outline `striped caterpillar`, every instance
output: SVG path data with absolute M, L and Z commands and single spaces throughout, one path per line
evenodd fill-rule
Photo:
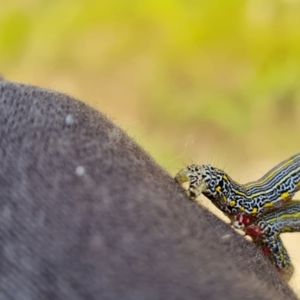
M 195 200 L 202 192 L 217 207 L 230 218 L 233 227 L 243 229 L 247 235 L 250 235 L 254 241 L 263 251 L 269 257 L 272 262 L 283 274 L 285 278 L 290 279 L 293 269 L 288 254 L 279 236 L 281 233 L 289 231 L 300 231 L 300 203 L 295 201 L 291 201 L 296 192 L 300 189 L 300 152 L 278 164 L 258 180 L 245 184 L 240 184 L 235 181 L 227 174 L 222 170 L 215 168 L 210 165 L 191 165 L 183 169 L 175 175 L 175 180 L 181 184 L 189 181 L 189 186 L 186 192 L 190 199 Z
M 193 200 L 202 193 L 211 200 L 211 202 L 227 215 L 233 222 L 233 226 L 237 228 L 241 228 L 270 211 L 280 207 L 290 200 L 300 188 L 300 152 L 277 165 L 260 179 L 246 184 L 240 184 L 233 180 L 222 170 L 215 168 L 210 165 L 191 165 L 178 172 L 175 177 L 176 181 L 180 183 L 189 182 L 189 187 L 187 191 L 188 197 Z

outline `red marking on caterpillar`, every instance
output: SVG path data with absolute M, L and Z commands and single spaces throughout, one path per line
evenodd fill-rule
M 264 255 L 268 255 L 267 256 L 271 254 L 271 252 L 270 248 L 266 246 L 262 246 L 261 249 Z
M 248 227 L 245 232 L 246 234 L 247 235 L 248 235 L 255 239 L 260 237 L 262 234 L 263 233 L 260 227 L 256 225 L 252 225 Z
M 253 220 L 253 217 L 252 217 L 248 215 L 242 214 L 238 214 L 235 218 L 236 221 L 246 226 L 247 225 Z

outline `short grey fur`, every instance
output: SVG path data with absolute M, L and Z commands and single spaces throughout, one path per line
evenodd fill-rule
M 221 299 L 297 299 L 293 293 L 254 246 L 205 209 L 188 200 L 179 186 L 145 151 L 104 115 L 69 96 L 49 90 L 2 80 L 0 84 L 0 300 L 85 299 Z

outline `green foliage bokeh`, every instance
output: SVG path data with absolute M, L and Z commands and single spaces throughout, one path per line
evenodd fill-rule
M 217 157 L 224 161 L 234 161 L 239 164 L 246 159 L 272 157 L 292 154 L 299 151 L 300 109 L 300 0 L 249 0 L 204 1 L 182 0 L 75 0 L 57 1 L 36 0 L 20 1 L 13 0 L 1 3 L 0 16 L 0 72 L 9 79 L 48 87 L 72 94 L 108 114 L 135 138 L 162 164 L 172 172 L 190 160 L 202 163 Z

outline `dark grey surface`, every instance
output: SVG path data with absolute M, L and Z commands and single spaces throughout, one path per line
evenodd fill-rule
M 130 138 L 103 115 L 68 96 L 35 87 L 0 81 L 0 299 L 30 300 L 53 299 L 229 299 L 279 299 L 296 297 L 251 243 L 246 241 L 208 211 L 187 200 L 173 179 L 163 170 Z

